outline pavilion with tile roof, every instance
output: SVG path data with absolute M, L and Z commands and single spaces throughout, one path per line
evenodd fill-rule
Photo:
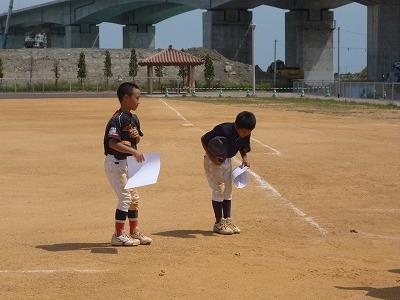
M 188 92 L 191 93 L 194 91 L 195 85 L 194 73 L 195 66 L 202 65 L 204 62 L 204 60 L 188 54 L 184 52 L 173 49 L 171 44 L 168 49 L 163 50 L 160 52 L 154 55 L 144 59 L 141 59 L 138 63 L 138 65 L 143 66 L 147 66 L 148 90 L 148 94 L 152 95 L 153 91 L 152 80 L 154 76 L 154 66 L 176 66 L 180 67 L 184 66 L 187 67 L 187 80 Z

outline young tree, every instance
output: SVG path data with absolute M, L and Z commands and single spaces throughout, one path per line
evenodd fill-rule
M 182 78 L 182 86 L 185 86 L 185 81 L 187 77 L 188 72 L 187 71 L 187 66 L 179 66 L 178 76 Z
M 4 72 L 3 61 L 1 57 L 0 58 L 0 81 L 1 83 L 4 76 Z
M 3 61 L 1 57 L 0 58 L 0 88 L 2 88 L 3 82 L 4 72 Z
M 59 85 L 58 84 L 58 80 L 60 76 L 60 72 L 59 61 L 54 61 L 54 66 L 52 70 L 54 72 L 55 82 L 55 86 Z
M 162 90 L 161 81 L 161 77 L 163 77 L 164 73 L 164 67 L 162 66 L 155 66 L 155 73 L 156 77 L 158 77 L 159 85 L 161 92 Z
M 182 86 L 185 86 L 185 80 L 188 74 L 187 67 L 188 66 L 179 66 L 178 76 L 182 78 Z M 185 51 L 183 48 L 179 51 L 184 52 L 185 52 Z
M 81 79 L 80 80 L 80 84 L 82 88 L 83 85 L 83 80 L 86 78 L 87 74 L 86 66 L 85 55 L 83 52 L 84 51 L 81 51 L 78 64 L 78 71 L 77 78 Z
M 208 86 L 210 87 L 213 80 L 215 76 L 213 63 L 209 55 L 207 54 L 205 58 L 204 79 L 205 78 L 206 81 Z
M 109 51 L 107 49 L 105 53 L 106 57 L 105 58 L 103 72 L 104 70 L 104 75 L 106 78 L 107 89 L 109 86 L 109 78 L 113 76 L 113 74 L 111 68 L 112 65 L 111 60 L 111 56 Z
M 132 49 L 131 52 L 130 60 L 129 65 L 129 75 L 130 77 L 131 75 L 133 82 L 138 73 L 138 68 L 137 57 L 135 49 Z
M 29 79 L 30 77 L 29 85 L 29 89 L 32 89 L 32 83 L 33 73 L 35 65 L 35 62 L 32 51 L 30 54 L 29 65 L 28 64 L 29 72 Z

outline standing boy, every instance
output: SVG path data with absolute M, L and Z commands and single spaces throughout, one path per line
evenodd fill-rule
M 139 163 L 144 161 L 144 155 L 137 150 L 137 145 L 143 135 L 138 117 L 130 111 L 138 109 L 140 94 L 140 89 L 135 83 L 125 82 L 120 85 L 117 91 L 117 95 L 120 103 L 120 107 L 110 119 L 106 127 L 104 138 L 104 152 L 106 156 L 104 164 L 107 177 L 118 198 L 118 204 L 115 213 L 115 232 L 112 237 L 111 244 L 115 246 L 133 246 L 141 244 L 150 244 L 153 240 L 141 233 L 138 227 L 138 219 L 139 197 L 136 189 L 124 189 L 128 179 L 127 156 L 134 156 Z M 126 218 L 129 218 L 129 235 L 126 234 L 124 230 Z
M 214 232 L 221 234 L 229 235 L 235 233 L 239 233 L 242 231 L 232 222 L 231 215 L 232 185 L 232 169 L 231 158 L 240 152 L 242 159 L 242 167 L 249 166 L 247 159 L 247 153 L 251 151 L 250 144 L 250 139 L 251 131 L 255 128 L 256 122 L 255 116 L 252 112 L 244 111 L 238 114 L 234 123 L 223 123 L 216 125 L 213 129 L 202 136 L 201 141 L 206 154 L 204 156 L 204 167 L 207 180 L 212 191 L 212 205 L 216 221 L 213 227 Z

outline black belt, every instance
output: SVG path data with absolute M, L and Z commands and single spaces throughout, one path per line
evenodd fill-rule
M 122 159 L 117 159 L 113 154 L 110 153 L 106 155 L 110 155 L 114 157 L 114 159 L 119 160 L 114 162 L 117 166 L 120 162 L 119 161 L 127 159 L 126 158 L 126 157 Z

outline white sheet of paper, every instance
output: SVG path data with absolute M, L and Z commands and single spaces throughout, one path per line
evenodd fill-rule
M 139 164 L 133 156 L 127 156 L 128 176 L 128 181 L 125 187 L 125 189 L 133 188 L 153 184 L 157 182 L 160 169 L 160 152 L 154 152 L 152 153 L 144 154 L 145 161 Z
M 245 188 L 248 183 L 248 179 L 247 174 L 248 168 L 247 166 L 243 167 L 240 166 L 236 168 L 232 171 L 233 184 L 234 182 L 235 187 L 240 188 Z

